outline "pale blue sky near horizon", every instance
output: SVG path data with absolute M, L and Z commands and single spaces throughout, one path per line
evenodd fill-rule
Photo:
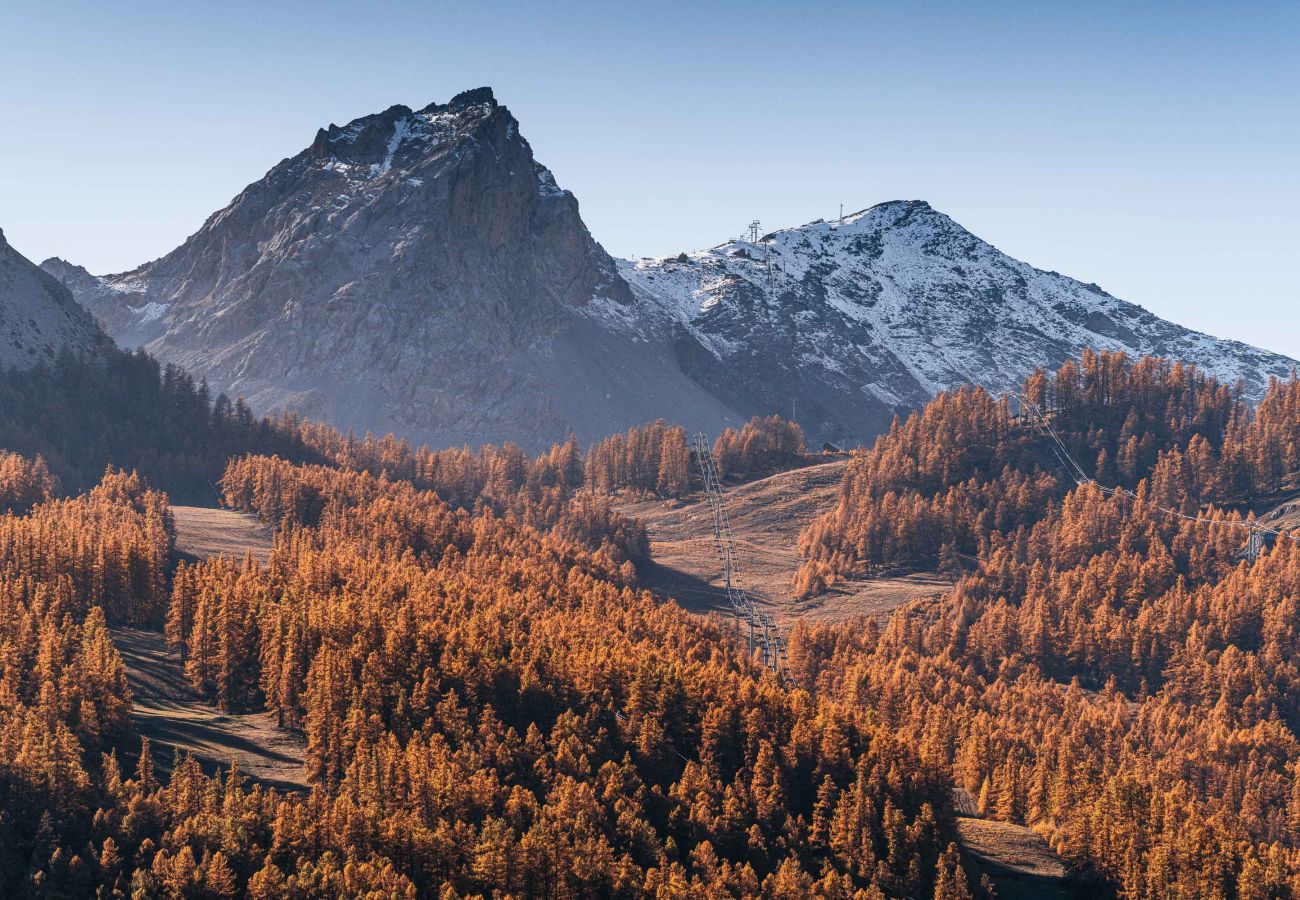
M 172 249 L 246 185 L 310 143 L 317 129 L 401 103 L 416 107 L 485 84 L 515 113 L 536 154 L 576 196 L 593 235 L 616 256 L 660 255 L 715 245 L 758 217 L 766 228 L 790 226 L 895 199 L 923 199 L 1017 259 L 1084 280 L 1183 324 L 1300 357 L 1300 3 L 776 3 L 614 4 L 438 3 L 228 2 L 217 4 L 0 0 L 0 227 L 17 250 L 36 260 L 57 254 L 99 273 L 124 271 Z

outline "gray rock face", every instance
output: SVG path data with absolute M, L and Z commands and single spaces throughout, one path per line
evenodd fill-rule
M 617 307 L 633 303 L 627 286 L 580 220 L 577 202 L 534 157 L 513 116 L 485 88 L 415 111 L 402 105 L 318 132 L 310 148 L 282 162 L 211 218 L 177 250 L 129 273 L 97 279 L 61 260 L 46 261 L 46 270 L 64 279 L 122 346 L 139 346 L 206 377 L 215 389 L 245 396 L 257 410 L 293 409 L 347 428 L 395 432 L 440 444 L 512 439 L 533 447 L 563 437 L 571 429 L 588 440 L 664 412 L 703 428 L 738 416 L 675 368 L 669 351 L 602 329 L 578 312 L 595 298 Z
M 727 403 L 743 411 L 797 409 L 799 421 L 817 438 L 854 442 L 883 429 L 895 412 L 919 406 L 939 390 L 965 383 L 981 384 L 994 393 L 1010 391 L 1035 367 L 1054 367 L 1088 347 L 1188 360 L 1230 384 L 1242 379 L 1247 397 L 1259 398 L 1270 376 L 1287 377 L 1295 360 L 1183 328 L 1093 286 L 1009 258 L 924 202 L 884 203 L 833 222 L 820 221 L 771 234 L 757 242 L 731 241 L 703 252 L 623 263 L 620 270 L 638 299 L 635 318 L 612 304 L 595 303 L 611 327 L 645 335 L 687 335 L 681 362 L 689 373 Z
M 355 430 L 390 431 L 436 444 L 512 440 L 536 448 L 573 431 L 586 441 L 659 416 L 711 433 L 756 414 L 795 414 L 814 442 L 857 443 L 879 433 L 895 413 L 919 406 L 940 389 L 971 382 L 1006 392 L 1036 366 L 1054 367 L 1088 346 L 1186 359 L 1258 397 L 1270 375 L 1287 376 L 1294 360 L 1181 328 L 1089 285 L 1015 261 L 920 201 L 883 204 L 838 220 L 779 231 L 758 242 L 732 241 L 704 252 L 615 264 L 583 226 L 575 199 L 535 159 L 514 118 L 485 87 L 416 111 L 402 106 L 319 131 L 309 148 L 277 165 L 169 255 L 125 274 L 99 278 L 58 259 L 43 264 L 90 308 L 113 337 L 205 376 L 215 389 L 245 396 L 259 412 L 289 408 Z
M 60 281 L 43 271 L 12 248 L 0 231 L 0 370 L 12 368 L 28 369 L 42 362 L 50 362 L 64 349 L 83 354 L 96 354 L 109 346 L 107 338 L 87 312 Z

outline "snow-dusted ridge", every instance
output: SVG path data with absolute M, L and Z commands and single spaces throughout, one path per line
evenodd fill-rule
M 770 397 L 775 409 L 824 407 L 828 395 L 846 394 L 892 407 L 916 406 L 941 389 L 976 382 L 995 392 L 1011 391 L 1036 366 L 1053 366 L 1086 347 L 1166 356 L 1191 362 L 1228 383 L 1242 379 L 1248 396 L 1259 397 L 1270 375 L 1286 377 L 1295 361 L 1236 342 L 1219 339 L 1172 324 L 1097 287 L 1014 260 L 920 200 L 883 203 L 832 221 L 821 220 L 771 233 L 759 241 L 731 240 L 706 250 L 669 257 L 619 262 L 619 271 L 639 301 L 637 313 L 597 303 L 591 314 L 646 338 L 670 328 L 689 333 L 712 354 L 719 365 L 758 375 L 757 357 L 784 373 L 788 398 Z

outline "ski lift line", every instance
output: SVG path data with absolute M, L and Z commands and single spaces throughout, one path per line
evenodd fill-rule
M 758 609 L 752 598 L 739 585 L 739 570 L 735 550 L 735 540 L 723 495 L 720 477 L 706 436 L 700 433 L 692 437 L 692 446 L 700 472 L 713 521 L 715 547 L 723 566 L 724 592 L 737 620 L 748 624 L 748 646 L 751 656 L 756 646 L 761 651 L 763 665 L 779 672 L 781 656 L 787 644 L 770 615 Z
M 1063 441 L 1041 409 L 1021 393 L 1017 397 L 1023 408 L 1031 412 L 1035 427 L 1051 439 L 1054 453 L 1079 486 L 1092 485 L 1107 496 L 1121 495 L 1136 500 L 1138 495 L 1133 491 L 1120 486 L 1109 487 L 1101 484 L 1087 474 L 1069 452 Z M 1156 510 L 1186 521 L 1220 527 L 1228 527 L 1243 530 L 1252 535 L 1265 534 L 1275 537 L 1285 537 L 1300 544 L 1300 537 L 1291 532 L 1267 527 L 1252 521 L 1242 522 L 1194 516 L 1147 501 L 1147 505 Z

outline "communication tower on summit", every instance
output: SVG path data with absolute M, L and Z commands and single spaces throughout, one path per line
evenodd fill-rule
M 752 244 L 761 244 L 763 251 L 762 261 L 764 268 L 764 287 L 769 297 L 773 297 L 775 284 L 775 270 L 772 263 L 772 257 L 771 241 L 766 239 L 760 240 L 761 230 L 761 221 L 754 218 L 740 238 Z

